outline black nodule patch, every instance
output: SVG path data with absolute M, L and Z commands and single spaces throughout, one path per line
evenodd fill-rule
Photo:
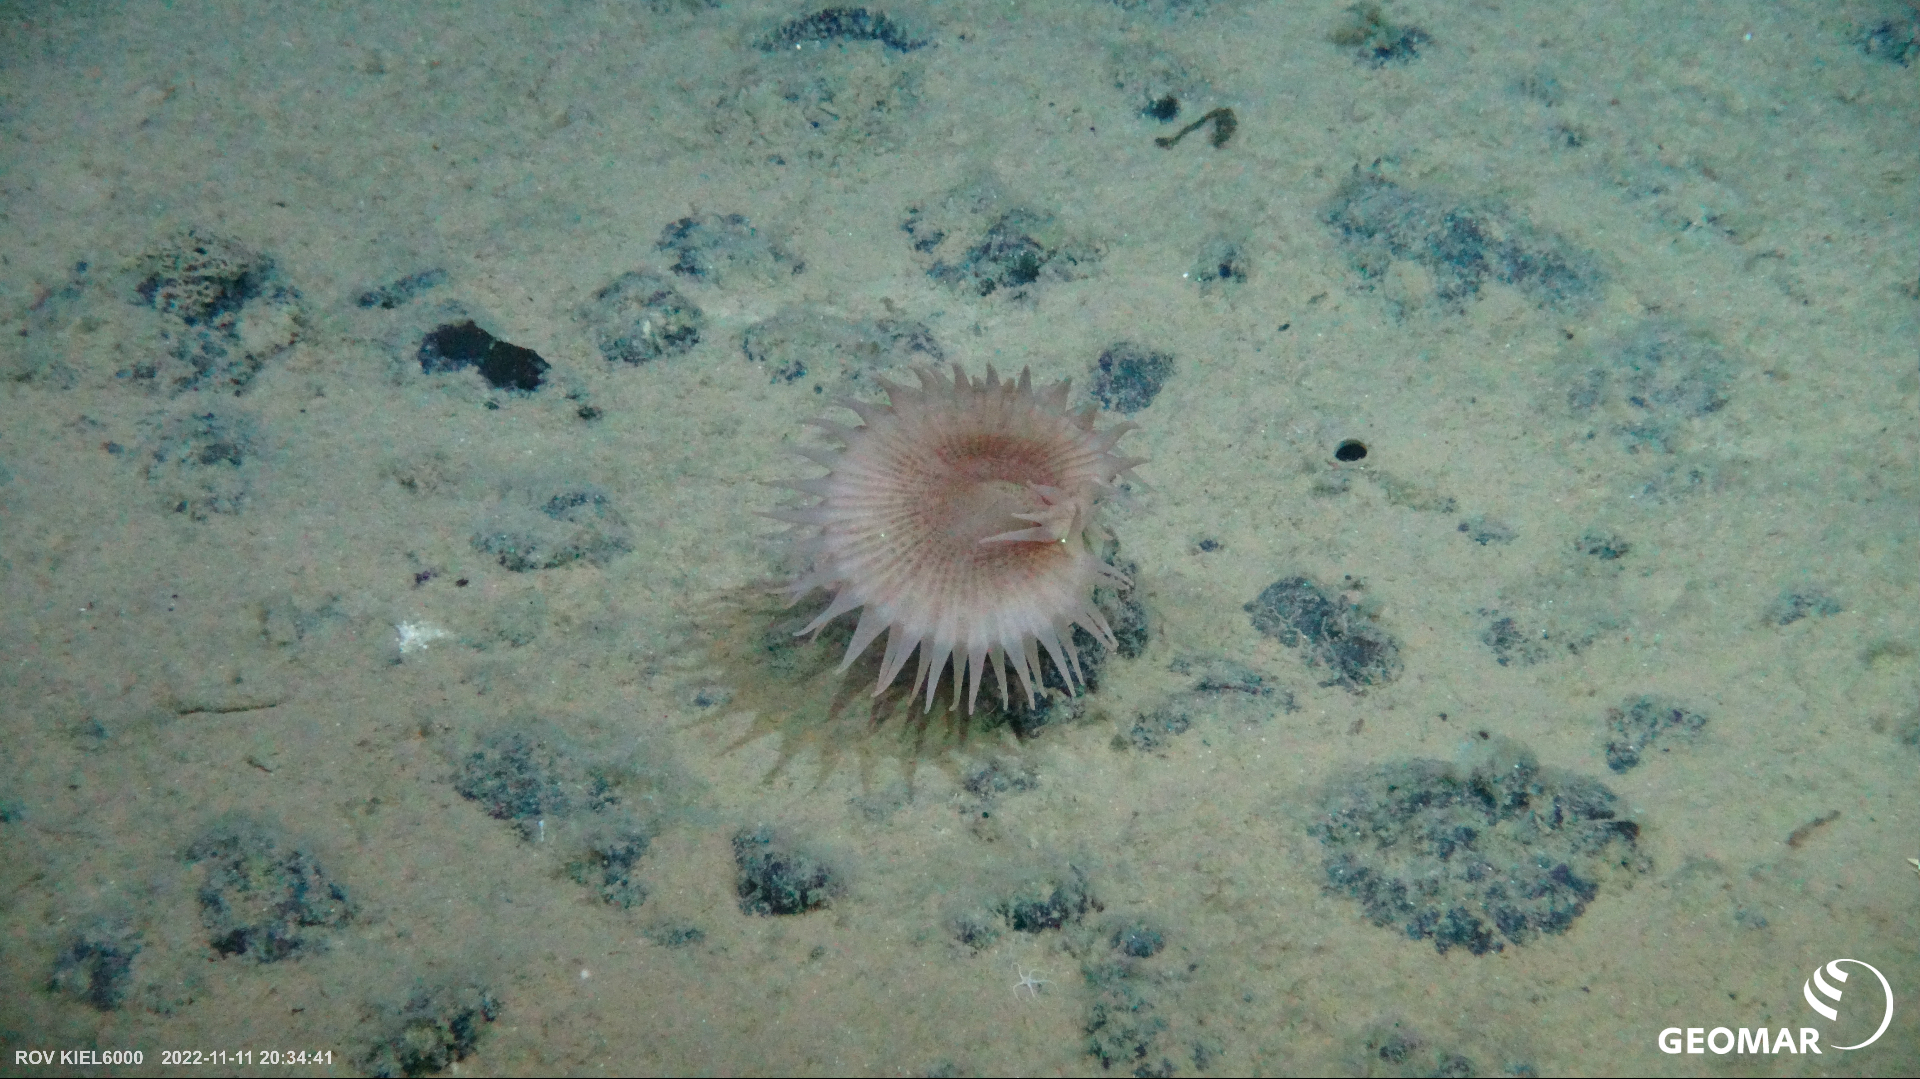
M 425 336 L 418 352 L 418 359 L 425 373 L 443 373 L 474 367 L 492 388 L 521 392 L 538 390 L 550 365 L 534 351 L 497 339 L 470 319 L 462 323 L 441 325 Z
M 1408 260 L 1423 267 L 1433 277 L 1435 298 L 1454 309 L 1477 295 L 1488 281 L 1512 286 L 1543 307 L 1573 308 L 1585 305 L 1596 295 L 1602 276 L 1593 259 L 1557 236 L 1533 229 L 1514 213 L 1493 204 L 1460 199 L 1440 190 L 1404 187 L 1378 175 L 1357 172 L 1343 182 L 1329 206 L 1324 220 L 1347 246 L 1357 271 L 1372 281 L 1384 277 L 1395 260 Z

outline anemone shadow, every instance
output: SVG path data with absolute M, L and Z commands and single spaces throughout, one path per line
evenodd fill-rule
M 690 630 L 681 645 L 682 695 L 697 713 L 690 726 L 715 725 L 744 717 L 747 727 L 720 750 L 728 754 L 772 736 L 779 737 L 778 758 L 762 782 L 774 783 L 804 757 L 814 759 L 816 789 L 848 762 L 856 766 L 863 789 L 871 791 L 882 781 L 881 769 L 891 761 L 911 790 L 920 765 L 944 767 L 958 780 L 971 755 L 987 750 L 1019 752 L 1022 735 L 1039 731 L 1016 678 L 1005 707 L 997 684 L 988 684 L 972 714 L 954 706 L 951 666 L 942 670 L 931 710 L 909 690 L 910 679 L 902 677 L 875 694 L 884 649 L 870 647 L 842 673 L 839 668 L 853 633 L 853 618 L 836 619 L 811 637 L 797 634 L 827 603 L 822 596 L 787 609 L 769 588 L 746 587 L 715 596 L 692 613 Z M 1058 687 L 1064 684 L 1049 657 L 1042 656 L 1042 709 L 1079 708 Z

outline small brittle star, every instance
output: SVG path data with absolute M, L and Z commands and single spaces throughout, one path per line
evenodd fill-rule
M 1023 988 L 1029 993 L 1030 998 L 1037 997 L 1040 986 L 1052 983 L 1049 979 L 1038 977 L 1039 971 L 1029 971 L 1016 968 L 1020 979 L 1014 984 L 1013 989 L 1016 994 Z

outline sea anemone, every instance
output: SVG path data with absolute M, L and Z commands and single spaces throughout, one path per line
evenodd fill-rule
M 1075 623 L 1113 649 L 1113 633 L 1093 602 L 1093 588 L 1103 583 L 1127 588 L 1129 580 L 1095 555 L 1088 544 L 1093 507 L 1119 477 L 1144 460 L 1116 455 L 1112 449 L 1133 424 L 1094 429 L 1095 407 L 1069 413 L 1067 380 L 1036 393 L 1029 370 L 1004 383 L 990 365 L 977 382 L 955 364 L 951 383 L 931 368 L 918 369 L 918 390 L 881 380 L 890 400 L 885 406 L 841 398 L 834 402 L 860 416 L 860 426 L 811 421 L 842 443 L 840 450 L 799 450 L 829 473 L 787 485 L 820 501 L 771 514 L 795 525 L 795 560 L 807 568 L 780 592 L 793 604 L 818 588 L 831 592 L 831 602 L 798 633 L 816 634 L 835 617 L 863 608 L 839 671 L 843 673 L 885 631 L 889 634 L 874 696 L 885 693 L 916 648 L 920 656 L 910 698 L 924 685 L 929 712 L 944 668 L 951 656 L 955 707 L 966 685 L 967 710 L 972 713 L 989 657 L 1006 705 L 1010 696 L 1005 663 L 1010 660 L 1032 707 L 1040 679 L 1039 650 L 1043 646 L 1071 692 L 1086 682 L 1071 635 Z

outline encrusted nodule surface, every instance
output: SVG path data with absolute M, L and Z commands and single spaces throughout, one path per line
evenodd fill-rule
M 1329 889 L 1355 898 L 1376 925 L 1398 925 L 1411 939 L 1432 939 L 1440 952 L 1460 945 L 1477 955 L 1566 931 L 1597 896 L 1606 878 L 1647 872 L 1651 862 L 1638 848 L 1639 826 L 1616 816 L 1616 795 L 1598 781 L 1541 767 L 1526 750 L 1506 744 L 1471 769 L 1436 760 L 1410 760 L 1385 765 L 1335 786 L 1309 832 L 1323 844 Z

